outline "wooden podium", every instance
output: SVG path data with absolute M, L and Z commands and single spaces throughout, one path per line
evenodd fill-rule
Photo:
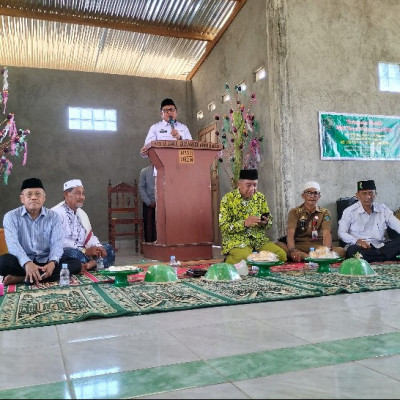
M 222 144 L 189 140 L 163 140 L 161 141 L 153 141 L 147 145 L 149 150 L 148 155 L 157 172 L 156 183 L 156 219 L 157 241 L 153 243 L 145 242 L 143 246 L 144 257 L 167 262 L 171 255 L 175 255 L 177 260 L 186 261 L 191 260 L 212 259 L 212 244 L 213 233 L 210 168 L 218 153 L 222 148 Z

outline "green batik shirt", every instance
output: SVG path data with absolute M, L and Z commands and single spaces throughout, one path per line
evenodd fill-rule
M 243 199 L 238 188 L 224 195 L 220 203 L 219 221 L 219 225 L 222 237 L 222 243 L 221 248 L 222 254 L 227 254 L 231 249 L 235 248 L 252 247 L 257 251 L 270 239 L 265 236 L 265 230 L 272 226 L 272 217 L 271 214 L 267 225 L 260 226 L 244 227 L 244 220 L 251 215 L 261 216 L 261 214 L 269 212 L 268 204 L 265 197 L 262 193 L 257 192 L 248 200 Z

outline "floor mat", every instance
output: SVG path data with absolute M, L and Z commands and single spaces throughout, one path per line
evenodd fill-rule
M 250 275 L 234 281 L 210 281 L 202 277 L 193 278 L 185 275 L 186 268 L 181 268 L 179 272 L 182 279 L 173 283 L 151 283 L 143 281 L 144 276 L 131 275 L 132 280 L 128 287 L 116 287 L 112 279 L 106 279 L 100 274 L 93 272 L 73 277 L 69 287 L 59 287 L 57 282 L 41 286 L 10 285 L 6 294 L 0 298 L 0 330 L 16 329 L 74 322 L 92 318 L 132 315 L 226 305 L 283 300 L 368 291 L 394 289 L 400 288 L 400 263 L 372 265 L 376 274 L 363 276 L 350 276 L 339 274 L 337 268 L 332 268 L 332 273 L 320 273 L 313 269 L 298 265 L 278 270 L 265 277 Z M 208 265 L 202 264 L 198 268 L 204 268 Z

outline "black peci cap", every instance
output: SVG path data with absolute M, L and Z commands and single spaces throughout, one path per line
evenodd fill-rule
M 245 169 L 240 171 L 239 179 L 254 180 L 258 180 L 258 173 L 257 169 Z
M 364 190 L 376 190 L 376 186 L 374 180 L 368 180 L 364 181 L 358 181 L 357 186 L 357 191 Z
M 173 100 L 169 98 L 164 99 L 161 103 L 161 105 L 160 109 L 162 109 L 164 107 L 168 105 L 172 105 L 176 108 L 177 108 Z
M 36 178 L 30 178 L 25 180 L 24 180 L 21 186 L 21 193 L 24 189 L 31 188 L 29 189 L 36 188 L 42 188 L 44 191 L 44 187 L 40 179 Z

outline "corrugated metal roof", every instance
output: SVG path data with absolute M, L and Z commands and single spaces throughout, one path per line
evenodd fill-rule
M 191 79 L 201 64 L 247 0 L 38 0 L 0 0 L 0 65 L 79 71 L 180 80 Z

